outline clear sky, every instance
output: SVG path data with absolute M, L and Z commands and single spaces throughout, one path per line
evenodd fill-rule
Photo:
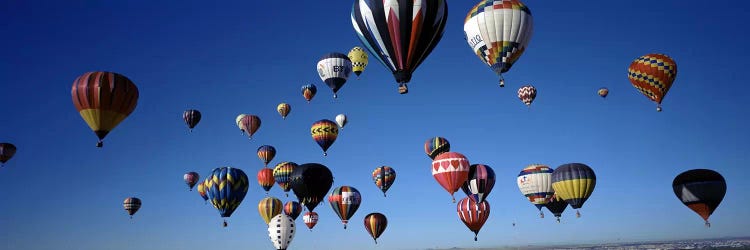
M 334 101 L 331 90 L 319 79 L 315 66 L 321 56 L 332 51 L 347 53 L 353 46 L 361 46 L 350 21 L 351 1 L 140 1 L 6 1 L 0 7 L 2 58 L 0 65 L 0 141 L 15 143 L 19 151 L 0 171 L 4 197 L 0 205 L 0 249 L 273 249 L 256 204 L 265 194 L 254 178 L 263 165 L 255 153 L 260 144 L 274 145 L 278 152 L 272 164 L 284 161 L 323 163 L 333 171 L 336 186 L 352 185 L 362 193 L 363 203 L 345 230 L 327 202 L 316 207 L 321 219 L 312 233 L 305 228 L 300 215 L 291 249 L 415 249 L 433 247 L 468 247 L 562 243 L 589 243 L 633 240 L 746 236 L 750 226 L 749 189 L 747 116 L 750 98 L 745 80 L 750 3 L 743 1 L 596 1 L 579 2 L 527 0 L 536 26 L 528 49 L 506 76 L 506 88 L 498 88 L 496 75 L 479 61 L 463 39 L 463 19 L 476 1 L 450 1 L 447 27 L 441 42 L 414 74 L 408 95 L 399 95 L 391 73 L 373 57 L 360 80 L 351 77 Z M 497 182 L 489 197 L 492 212 L 477 241 L 456 215 L 456 205 L 430 174 L 431 161 L 423 152 L 423 141 L 433 136 L 443 136 L 472 163 L 484 163 L 496 170 Z M 555 167 L 574 161 L 592 166 L 599 180 L 579 219 L 569 207 L 558 225 L 548 211 L 541 220 L 535 207 L 522 196 L 515 183 L 518 172 L 531 162 Z M 70 93 L 73 80 L 86 71 L 113 71 L 126 75 L 140 88 L 137 110 L 108 135 L 102 148 L 95 148 L 96 138 L 72 105 Z M 242 168 L 252 180 L 249 193 L 224 229 L 218 212 L 185 186 L 181 175 L 195 170 L 203 176 L 220 165 Z M 725 176 L 728 188 L 725 199 L 710 219 L 712 228 L 705 228 L 700 217 L 682 204 L 672 192 L 671 181 L 678 173 L 692 168 L 711 168 Z M 654 104 L 632 87 L 626 76 L 631 60 L 652 52 L 666 53 L 677 61 L 678 77 L 663 103 L 664 111 L 657 114 Z M 325 158 L 309 134 L 311 123 L 340 113 L 348 114 L 349 122 Z M 388 227 L 375 246 L 362 224 L 363 216 L 378 210 L 389 219 Z M 382 164 L 396 169 L 397 179 L 385 198 L 372 182 L 370 172 Z M 251 141 L 241 135 L 233 120 L 240 113 L 257 114 L 263 124 Z M 515 96 L 521 84 L 534 84 L 539 93 L 530 110 Z M 200 109 L 204 118 L 190 135 L 181 118 L 183 110 Z M 121 204 L 128 195 L 141 198 L 144 204 L 131 221 Z M 309 105 L 300 95 L 300 86 L 309 83 L 318 85 L 318 94 Z M 279 102 L 291 103 L 293 109 L 285 121 L 274 110 Z M 611 89 L 606 101 L 595 94 L 602 85 Z M 279 188 L 274 185 L 270 195 L 289 200 Z

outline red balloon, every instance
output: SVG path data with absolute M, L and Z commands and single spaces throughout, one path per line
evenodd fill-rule
M 450 193 L 453 198 L 453 202 L 455 203 L 455 199 L 453 195 L 463 184 L 467 180 L 470 167 L 469 161 L 463 154 L 455 152 L 446 152 L 435 157 L 432 164 L 432 172 L 433 176 L 436 180 L 444 189 Z
M 474 240 L 477 241 L 477 237 L 478 233 L 481 229 L 488 218 L 490 214 L 490 205 L 486 200 L 480 203 L 478 203 L 468 197 L 464 197 L 457 205 L 457 212 L 459 217 L 462 221 L 471 231 L 475 233 L 475 237 Z

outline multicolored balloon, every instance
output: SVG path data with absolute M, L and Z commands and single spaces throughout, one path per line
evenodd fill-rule
M 241 129 L 243 133 L 246 133 L 249 139 L 250 138 L 251 139 L 253 134 L 258 130 L 261 125 L 261 121 L 259 117 L 255 115 L 249 115 L 245 114 L 240 120 L 238 124 L 239 128 Z
M 596 184 L 596 176 L 593 170 L 587 165 L 580 163 L 567 163 L 569 164 L 564 164 L 555 169 L 551 176 L 552 186 L 556 195 L 567 202 L 573 209 L 580 209 L 593 192 Z M 577 217 L 580 217 L 580 213 L 577 210 Z
M 377 240 L 383 233 L 387 227 L 388 223 L 386 216 L 380 213 L 375 212 L 369 214 L 364 217 L 364 225 L 367 232 L 371 235 L 377 245 Z
M 710 227 L 709 218 L 722 201 L 726 193 L 726 182 L 722 175 L 713 170 L 707 169 L 693 169 L 684 172 L 675 177 L 672 184 L 673 190 L 678 199 L 685 205 L 703 218 L 707 227 Z
M 296 229 L 294 219 L 284 214 L 279 214 L 274 216 L 268 224 L 268 229 L 269 237 L 272 242 L 277 250 L 284 250 L 288 248 L 292 241 L 294 237 Z
M 294 170 L 298 165 L 293 162 L 282 162 L 277 164 L 274 168 L 273 172 L 274 180 L 285 193 L 288 198 L 288 192 L 291 188 L 290 182 L 292 174 Z
M 342 130 L 348 122 L 347 117 L 345 114 L 338 114 L 335 118 L 335 120 L 338 125 Z
M 490 206 L 487 201 L 483 201 L 479 203 L 468 197 L 464 197 L 466 198 L 461 199 L 457 205 L 457 211 L 458 215 L 461 220 L 471 231 L 475 233 L 475 237 L 474 240 L 477 241 L 477 237 L 479 232 L 488 218 L 490 214 Z
M 436 181 L 447 191 L 451 194 L 452 202 L 455 203 L 455 198 L 453 195 L 463 184 L 468 179 L 468 175 L 470 164 L 467 158 L 463 154 L 455 152 L 447 152 L 439 155 L 433 160 L 432 167 L 432 174 Z
M 482 0 L 469 11 L 464 22 L 465 39 L 474 53 L 500 77 L 499 85 L 504 88 L 504 80 L 502 74 L 510 70 L 527 48 L 533 33 L 533 18 L 528 7 L 518 0 Z
M 258 210 L 261 217 L 265 222 L 267 224 L 269 224 L 270 220 L 277 215 L 281 213 L 283 207 L 283 203 L 278 198 L 272 197 L 266 197 L 259 201 L 258 206 Z
M 128 213 L 131 219 L 132 219 L 133 215 L 139 210 L 142 204 L 141 200 L 139 198 L 133 197 L 129 197 L 124 200 L 123 204 L 124 208 Z
M 638 91 L 657 104 L 657 112 L 662 111 L 661 104 L 663 99 L 671 87 L 677 75 L 677 69 L 676 62 L 668 56 L 663 54 L 647 54 L 636 59 L 631 63 L 628 69 L 628 77 L 631 83 Z
M 534 100 L 537 94 L 537 92 L 536 88 L 530 85 L 525 85 L 527 86 L 522 86 L 518 91 L 518 98 L 525 104 L 526 104 L 528 108 Z
M 192 189 L 196 184 L 199 180 L 199 174 L 196 172 L 189 172 L 183 175 L 183 177 L 185 182 L 188 186 L 190 190 L 191 192 L 192 190 Z
M 291 111 L 291 107 L 289 104 L 285 103 L 279 103 L 281 104 L 277 105 L 277 111 L 282 117 L 282 119 L 285 119 L 290 112 Z
M 388 166 L 381 166 L 376 168 L 372 173 L 372 178 L 375 184 L 383 193 L 386 198 L 386 192 L 391 186 L 394 182 L 396 177 L 396 173 L 394 169 Z
M 315 207 L 323 200 L 333 184 L 333 176 L 330 170 L 324 165 L 316 163 L 308 163 L 297 166 L 292 173 L 290 183 L 293 191 L 301 204 L 307 207 L 308 211 L 314 211 Z
M 260 186 L 266 191 L 266 195 L 268 195 L 268 193 L 273 186 L 275 182 L 275 180 L 272 169 L 265 167 L 264 166 L 257 174 L 257 180 Z
M 317 65 L 317 71 L 320 77 L 332 90 L 334 94 L 333 97 L 337 99 L 337 92 L 346 82 L 352 70 L 352 63 L 348 56 L 338 52 L 334 52 L 322 56 Z
M 232 214 L 241 203 L 245 197 L 249 188 L 249 181 L 247 176 L 241 169 L 230 167 L 222 167 L 220 168 L 215 168 L 212 172 L 206 179 L 205 185 L 209 199 L 214 207 L 217 209 L 221 217 L 224 218 L 230 217 Z M 225 218 L 224 223 L 224 227 L 226 227 L 227 223 Z
M 295 201 L 288 201 L 288 202 L 284 204 L 283 212 L 291 217 L 295 220 L 296 220 L 301 213 L 303 208 L 301 204 Z
M 559 224 L 562 214 L 567 207 L 568 203 L 561 199 L 560 199 L 556 197 L 558 196 L 554 195 L 543 205 L 556 217 L 556 219 Z
M 308 103 L 310 103 L 310 102 L 316 94 L 317 93 L 317 89 L 316 85 L 312 84 L 302 85 L 301 90 L 302 94 Z
M 183 112 L 183 119 L 186 124 L 188 127 L 190 132 L 192 132 L 192 130 L 200 121 L 202 116 L 200 112 L 194 109 L 190 109 Z
M 606 88 L 600 88 L 597 92 L 598 95 L 603 98 L 606 98 L 609 92 L 610 91 Z
M 359 79 L 360 74 L 364 71 L 368 63 L 368 54 L 360 47 L 353 47 L 348 54 L 348 56 L 352 63 L 352 68 L 353 72 L 357 75 L 357 79 Z
M 517 184 L 520 191 L 540 212 L 540 217 L 544 219 L 542 208 L 555 193 L 552 184 L 552 176 L 554 169 L 542 164 L 530 164 L 518 174 L 517 180 Z
M 329 196 L 328 200 L 333 210 L 339 217 L 344 225 L 344 229 L 346 229 L 348 221 L 356 212 L 361 203 L 361 195 L 359 191 L 355 188 L 350 186 L 342 186 L 334 189 Z
M 409 93 L 406 85 L 411 79 L 413 73 L 438 44 L 441 39 L 447 22 L 448 6 L 445 0 L 420 1 L 408 0 L 393 0 L 391 1 L 355 1 L 351 13 L 352 24 L 360 40 L 371 54 L 393 73 L 395 79 L 399 84 L 399 93 L 404 94 Z
M 204 184 L 205 182 L 205 180 L 198 184 L 197 190 L 199 195 L 204 199 L 204 203 L 207 203 L 208 198 L 207 191 Z
M 480 203 L 486 200 L 493 188 L 495 183 L 495 175 L 494 171 L 490 166 L 482 164 L 472 164 L 469 169 L 468 178 L 461 187 L 464 193 L 470 198 L 476 202 Z
M 310 230 L 311 232 L 313 228 L 317 223 L 319 218 L 317 213 L 315 212 L 306 212 L 303 216 L 303 221 Z
M 325 119 L 316 122 L 312 124 L 311 129 L 311 134 L 314 141 L 322 148 L 324 156 L 327 156 L 327 151 L 331 145 L 335 142 L 338 134 L 338 125 L 332 121 Z
M 0 166 L 4 166 L 4 164 L 14 156 L 17 150 L 16 146 L 10 143 L 4 142 L 0 144 Z
M 257 155 L 259 159 L 263 162 L 265 167 L 267 167 L 268 163 L 273 160 L 276 154 L 276 150 L 273 146 L 267 145 L 261 145 L 257 150 Z
M 102 147 L 104 138 L 118 125 L 134 111 L 137 105 L 139 94 L 137 86 L 129 79 L 125 76 L 117 73 L 97 71 L 98 72 L 87 72 L 75 79 L 71 92 L 73 104 L 81 116 L 99 139 L 96 147 Z
M 434 160 L 436 156 L 442 153 L 449 152 L 450 150 L 450 145 L 449 141 L 445 138 L 441 137 L 434 137 L 427 140 L 424 145 L 425 152 L 430 159 Z

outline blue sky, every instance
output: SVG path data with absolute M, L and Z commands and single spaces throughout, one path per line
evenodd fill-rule
M 334 172 L 334 186 L 352 185 L 362 193 L 363 203 L 345 231 L 327 202 L 318 206 L 320 221 L 313 231 L 300 230 L 291 245 L 291 249 L 404 249 L 624 241 L 629 240 L 746 236 L 750 217 L 746 163 L 749 135 L 745 127 L 750 99 L 744 79 L 747 34 L 742 31 L 750 5 L 742 1 L 658 1 L 601 1 L 575 5 L 565 2 L 527 0 L 536 25 L 529 48 L 506 76 L 506 88 L 498 88 L 496 75 L 478 60 L 463 39 L 463 18 L 476 1 L 451 1 L 444 38 L 413 76 L 408 95 L 399 95 L 391 73 L 373 58 L 359 81 L 351 77 L 335 101 L 314 68 L 321 55 L 361 46 L 349 21 L 351 1 L 300 1 L 293 4 L 268 1 L 236 1 L 219 3 L 198 1 L 9 1 L 0 6 L 3 58 L 0 62 L 0 141 L 15 143 L 19 151 L 0 171 L 5 192 L 0 207 L 0 244 L 10 249 L 273 249 L 256 205 L 265 193 L 253 178 L 263 166 L 254 151 L 262 144 L 272 144 L 278 151 L 273 164 L 284 161 L 324 163 Z M 440 135 L 450 140 L 453 151 L 465 154 L 471 163 L 489 164 L 497 173 L 497 183 L 489 198 L 492 211 L 476 242 L 456 214 L 455 205 L 431 175 L 429 158 L 422 152 L 425 139 Z M 541 220 L 534 206 L 521 195 L 514 181 L 520 169 L 531 163 L 544 163 L 554 168 L 568 162 L 582 162 L 594 168 L 598 178 L 596 190 L 581 210 L 581 219 L 569 207 L 558 225 L 549 213 Z M 140 88 L 137 110 L 107 136 L 103 149 L 95 148 L 96 138 L 75 110 L 70 95 L 71 82 L 82 73 L 96 70 L 114 71 L 126 75 Z M 196 170 L 203 176 L 220 165 L 241 168 L 253 179 L 247 197 L 223 229 L 218 212 L 181 181 L 183 173 Z M 695 168 L 713 168 L 727 180 L 727 196 L 711 218 L 712 228 L 705 228 L 700 217 L 681 204 L 672 192 L 671 181 L 680 172 Z M 630 85 L 625 72 L 632 59 L 651 52 L 666 53 L 677 61 L 678 75 L 658 114 L 655 105 Z M 349 122 L 325 158 L 309 134 L 310 124 L 321 119 L 333 119 L 338 113 L 348 114 Z M 362 226 L 363 215 L 376 211 L 385 214 L 390 222 L 377 247 Z M 393 166 L 398 176 L 386 199 L 370 180 L 370 172 L 379 165 Z M 251 141 L 240 134 L 233 120 L 238 113 L 257 114 L 263 123 Z M 516 96 L 517 87 L 530 83 L 540 92 L 529 111 Z M 190 108 L 200 109 L 204 118 L 190 135 L 180 115 Z M 141 197 L 144 205 L 131 221 L 121 206 L 127 196 Z M 307 82 L 318 85 L 318 95 L 307 105 L 298 89 Z M 291 103 L 293 109 L 285 121 L 274 110 L 279 102 Z M 611 89 L 606 101 L 595 94 L 602 85 Z M 279 188 L 275 185 L 270 194 L 288 201 Z M 299 217 L 296 226 L 305 228 Z

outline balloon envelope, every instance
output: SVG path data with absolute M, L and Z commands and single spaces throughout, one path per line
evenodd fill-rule
M 117 73 L 97 71 L 99 72 L 87 72 L 75 79 L 71 92 L 73 103 L 78 112 L 99 139 L 96 147 L 102 147 L 102 141 L 109 133 L 136 109 L 139 93 L 137 86 L 129 79 L 125 76 Z
M 383 193 L 385 197 L 386 192 L 391 186 L 394 182 L 396 177 L 396 173 L 394 169 L 390 167 L 386 166 L 381 166 L 376 168 L 372 173 L 372 177 L 375 184 Z
M 308 210 L 312 212 L 315 208 L 323 199 L 331 188 L 333 181 L 333 177 L 331 171 L 324 165 L 316 163 L 308 163 L 297 166 L 294 170 L 291 176 L 291 184 L 293 192 L 297 196 L 300 203 L 307 207 Z
M 486 165 L 482 164 L 474 164 L 470 166 L 467 180 L 461 187 L 463 192 L 470 198 L 475 201 L 480 203 L 485 200 L 492 190 L 494 186 L 495 182 L 495 175 L 494 170 L 490 167 Z
M 587 165 L 580 163 L 570 163 L 559 166 L 552 174 L 551 179 L 554 192 L 558 197 L 564 200 L 575 209 L 581 208 L 583 205 L 593 192 L 596 184 L 596 176 L 593 170 Z
M 432 167 L 432 174 L 436 181 L 453 197 L 454 192 L 458 191 L 458 190 L 468 178 L 468 174 L 470 166 L 468 159 L 463 154 L 455 152 L 447 152 L 439 155 L 433 160 Z M 455 202 L 455 197 L 452 201 Z
M 380 237 L 387 227 L 388 223 L 386 216 L 380 213 L 370 213 L 364 217 L 364 224 L 365 228 L 374 240 L 377 245 L 377 239 Z
M 5 163 L 12 158 L 15 154 L 17 149 L 15 145 L 11 144 L 12 143 L 2 142 L 4 143 L 0 143 L 0 163 L 4 164 Z
M 279 214 L 274 216 L 268 224 L 268 229 L 269 237 L 272 242 L 274 246 L 277 250 L 283 250 L 288 248 L 294 238 L 296 230 L 295 225 L 294 219 L 287 215 L 283 214 Z
M 675 177 L 672 184 L 673 190 L 678 199 L 686 206 L 702 217 L 709 226 L 708 219 L 719 205 L 722 201 L 726 193 L 726 182 L 722 175 L 715 171 L 708 169 L 692 169 L 684 172 Z
M 249 188 L 249 181 L 247 175 L 241 169 L 230 167 L 223 167 L 219 168 L 215 168 L 210 175 L 206 179 L 205 186 L 211 204 L 217 209 L 221 217 L 230 217 L 243 200 L 244 199 Z
M 190 109 L 183 112 L 183 119 L 186 124 L 191 131 L 200 121 L 202 117 L 201 113 L 197 110 L 193 109 Z
M 127 211 L 131 218 L 140 208 L 142 204 L 141 200 L 139 198 L 133 197 L 128 197 L 123 201 L 123 205 L 126 211 Z
M 449 152 L 450 150 L 450 145 L 449 141 L 445 138 L 441 137 L 434 137 L 427 140 L 426 141 L 424 145 L 425 152 L 429 158 L 434 160 L 434 158 L 438 155 L 442 153 Z
M 673 59 L 666 55 L 653 53 L 642 56 L 634 60 L 630 65 L 628 69 L 628 77 L 631 83 L 638 91 L 657 104 L 657 111 L 661 111 L 661 104 L 663 99 L 671 87 L 677 75 L 677 68 L 676 63 Z

